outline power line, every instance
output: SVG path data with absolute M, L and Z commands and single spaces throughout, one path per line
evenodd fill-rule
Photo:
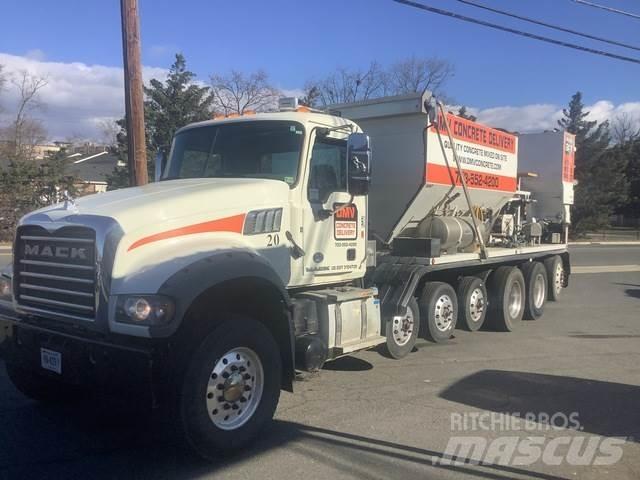
M 617 9 L 603 5 L 598 4 L 584 0 L 571 0 L 576 3 L 597 8 L 614 13 L 627 16 L 638 19 L 640 19 L 640 15 L 633 13 Z
M 561 31 L 606 43 L 631 49 L 638 51 L 640 51 L 640 47 L 635 46 L 612 40 L 577 31 L 560 26 L 551 24 L 527 17 L 494 8 L 467 0 L 457 0 L 458 2 L 506 16 L 514 18 L 553 29 Z
M 625 61 L 633 63 L 640 64 L 640 59 L 632 58 L 604 51 L 578 45 L 518 30 L 455 13 L 426 5 L 409 0 L 393 0 L 391 1 L 409 6 L 464 21 L 503 31 L 533 39 L 582 51 L 594 54 Z

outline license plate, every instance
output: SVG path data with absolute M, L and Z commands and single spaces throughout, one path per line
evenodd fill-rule
M 41 368 L 60 374 L 62 373 L 62 356 L 60 352 L 53 351 L 45 348 L 41 348 Z

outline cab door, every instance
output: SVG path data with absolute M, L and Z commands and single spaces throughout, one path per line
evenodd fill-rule
M 320 284 L 340 282 L 362 277 L 366 269 L 366 240 L 367 236 L 366 205 L 366 195 L 352 197 L 347 190 L 347 136 L 341 133 L 332 132 L 327 135 L 315 134 L 311 144 L 306 196 L 303 200 L 303 237 L 305 254 L 303 264 L 303 284 Z

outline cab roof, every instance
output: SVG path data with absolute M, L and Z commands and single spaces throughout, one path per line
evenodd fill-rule
M 195 122 L 187 125 L 178 130 L 175 134 L 194 128 L 231 123 L 235 123 L 255 121 L 271 121 L 275 120 L 284 121 L 294 121 L 305 125 L 329 127 L 334 127 L 346 125 L 353 125 L 353 131 L 360 131 L 359 127 L 355 123 L 348 119 L 324 113 L 309 111 L 285 111 L 281 112 L 255 113 L 216 118 L 199 122 Z

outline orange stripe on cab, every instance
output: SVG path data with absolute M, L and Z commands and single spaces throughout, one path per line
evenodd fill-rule
M 154 242 L 176 237 L 201 233 L 220 232 L 226 232 L 241 233 L 243 228 L 245 214 L 242 214 L 234 216 L 228 217 L 202 223 L 187 226 L 162 232 L 142 238 L 134 242 L 128 249 L 128 252 L 138 247 Z

